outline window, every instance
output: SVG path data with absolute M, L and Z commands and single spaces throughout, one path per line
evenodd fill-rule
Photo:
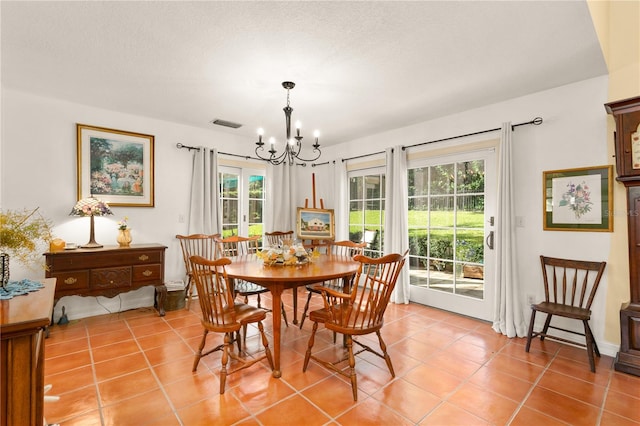
M 373 173 L 370 169 L 366 171 L 357 171 L 349 173 L 349 240 L 356 242 L 364 241 L 368 244 L 365 249 L 365 255 L 373 257 L 380 257 L 383 252 L 383 241 L 385 201 L 385 176 L 383 170 Z
M 263 234 L 263 223 L 265 200 L 265 178 L 263 170 L 228 167 L 220 167 L 220 185 L 223 237 L 234 235 L 250 236 Z

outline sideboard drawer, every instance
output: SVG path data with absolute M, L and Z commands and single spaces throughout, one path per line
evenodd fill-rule
M 133 282 L 146 281 L 154 281 L 162 279 L 162 272 L 161 274 L 162 266 L 159 264 L 151 264 L 147 265 L 139 265 L 133 266 Z
M 78 270 L 74 271 L 59 273 L 55 273 L 51 275 L 53 277 L 57 279 L 56 292 L 62 292 L 68 290 L 74 290 L 89 289 L 89 270 Z
M 131 267 L 127 266 L 127 267 L 96 269 L 91 270 L 91 288 L 114 288 L 131 287 L 132 280 Z
M 157 251 L 146 251 L 135 254 L 136 263 L 159 263 L 163 261 L 164 252 L 160 252 L 156 250 Z

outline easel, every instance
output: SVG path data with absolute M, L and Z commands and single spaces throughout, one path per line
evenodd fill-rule
M 315 250 L 320 247 L 324 247 L 324 248 L 328 247 L 332 240 L 302 240 L 304 248 L 312 248 Z M 312 187 L 313 207 L 311 208 L 317 209 L 316 202 L 316 194 L 315 177 L 315 173 L 312 173 Z M 322 198 L 320 198 L 320 209 L 324 209 L 324 202 Z M 309 202 L 308 198 L 305 198 L 305 208 L 309 208 Z

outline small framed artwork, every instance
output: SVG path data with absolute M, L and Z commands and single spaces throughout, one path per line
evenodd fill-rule
M 131 132 L 81 124 L 77 124 L 77 196 L 79 200 L 90 196 L 94 196 L 108 202 L 110 206 L 154 207 L 154 136 Z
M 334 214 L 334 210 L 328 209 L 298 208 L 297 213 L 297 238 L 305 240 L 327 240 L 334 239 L 335 235 Z
M 551 231 L 576 231 L 613 232 L 613 165 L 602 166 L 550 171 L 543 172 L 543 229 Z

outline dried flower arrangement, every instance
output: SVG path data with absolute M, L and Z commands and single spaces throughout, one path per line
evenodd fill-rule
M 0 211 L 0 253 L 6 253 L 13 259 L 28 267 L 35 263 L 41 262 L 41 254 L 36 250 L 39 242 L 49 243 L 52 239 L 52 224 L 38 212 L 39 207 L 32 210 L 25 209 L 21 210 L 6 210 Z

